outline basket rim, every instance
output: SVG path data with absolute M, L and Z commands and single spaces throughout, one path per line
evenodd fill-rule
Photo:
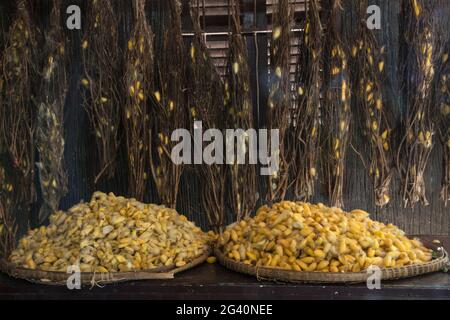
M 177 273 L 193 268 L 198 265 L 203 263 L 211 254 L 212 250 L 210 248 L 183 266 L 177 267 L 174 265 L 144 270 L 140 270 L 121 272 L 109 272 L 105 273 L 93 272 L 80 272 L 81 285 L 87 285 L 98 286 L 106 284 L 140 280 L 164 280 L 173 279 Z M 35 269 L 27 269 L 16 265 L 3 258 L 0 261 L 0 271 L 14 278 L 19 279 L 26 280 L 30 282 L 51 285 L 65 285 L 71 274 L 60 271 L 47 271 Z
M 277 281 L 299 283 L 357 283 L 366 282 L 370 274 L 366 272 L 330 272 L 302 271 L 288 270 L 280 268 L 266 267 L 263 266 L 259 267 L 238 262 L 228 257 L 217 247 L 214 247 L 214 253 L 221 265 L 236 272 L 243 273 L 255 276 L 259 280 Z M 447 251 L 441 246 L 435 246 L 436 248 L 429 248 L 440 255 L 427 263 L 404 266 L 395 268 L 381 268 L 381 280 L 392 280 L 411 277 L 423 274 L 439 271 L 447 265 L 449 260 Z

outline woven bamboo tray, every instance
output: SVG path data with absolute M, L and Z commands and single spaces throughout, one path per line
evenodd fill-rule
M 90 273 L 84 272 L 80 273 L 81 285 L 101 286 L 107 284 L 129 281 L 143 280 L 166 279 L 173 279 L 177 273 L 193 268 L 198 265 L 203 263 L 210 255 L 211 251 L 209 250 L 202 255 L 196 258 L 184 266 L 180 267 L 171 266 L 139 271 L 104 273 Z M 72 275 L 64 272 L 57 272 L 38 270 L 33 270 L 19 267 L 3 259 L 0 262 L 0 270 L 12 277 L 29 281 L 29 282 L 50 285 L 67 285 L 67 280 Z
M 322 272 L 316 272 L 296 271 L 265 267 L 257 267 L 241 263 L 227 257 L 217 248 L 215 248 L 215 254 L 221 264 L 225 267 L 234 271 L 255 276 L 260 280 L 278 281 L 282 282 L 299 283 L 362 283 L 367 281 L 369 274 L 365 272 L 350 272 L 344 273 Z M 381 269 L 381 280 L 391 280 L 412 277 L 441 270 L 448 264 L 448 253 L 442 248 L 432 248 L 437 255 L 437 257 L 427 263 L 396 268 L 389 268 Z

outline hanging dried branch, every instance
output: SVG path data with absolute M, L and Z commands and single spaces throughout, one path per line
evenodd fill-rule
M 441 56 L 439 74 L 437 82 L 437 88 L 436 92 L 437 96 L 437 107 L 440 109 L 434 114 L 436 115 L 435 122 L 437 126 L 442 145 L 443 159 L 443 172 L 442 183 L 441 198 L 445 203 L 446 206 L 448 201 L 450 201 L 450 65 L 449 61 L 450 45 L 450 41 L 447 41 L 446 47 Z
M 7 45 L 3 55 L 2 73 L 4 84 L 4 99 L 0 117 L 3 139 L 13 166 L 19 176 L 19 188 L 16 192 L 17 197 L 22 201 L 28 204 L 32 203 L 35 199 L 34 176 L 34 159 L 35 151 L 34 147 L 35 119 L 35 109 L 32 105 L 30 84 L 33 73 L 32 58 L 32 53 L 34 46 L 34 36 L 25 0 L 16 0 L 17 13 L 7 35 Z
M 171 208 L 175 208 L 183 166 L 174 164 L 171 158 L 171 151 L 176 143 L 169 140 L 174 130 L 186 127 L 186 108 L 185 104 L 186 96 L 186 71 L 185 50 L 181 30 L 181 4 L 179 0 L 171 0 L 167 2 L 169 16 L 166 24 L 162 28 L 162 46 L 158 53 L 156 83 L 157 88 L 153 95 L 154 106 L 152 115 L 154 120 L 151 145 L 156 147 L 156 153 L 154 149 L 150 150 L 150 164 L 153 177 L 161 202 Z
M 64 132 L 63 128 L 64 116 L 64 108 L 67 89 L 67 80 L 65 66 L 65 43 L 61 26 L 61 17 L 60 13 L 61 1 L 57 0 L 53 0 L 50 18 L 50 28 L 45 33 L 45 43 L 42 49 L 43 53 L 39 67 L 41 71 L 40 78 L 41 84 L 36 101 L 38 109 L 37 120 L 36 142 L 39 153 L 40 160 L 37 164 L 43 200 L 43 204 L 39 213 L 39 219 L 41 223 L 51 214 L 58 210 L 60 200 L 67 190 L 67 177 L 63 166 L 64 150 Z
M 295 160 L 293 164 L 294 178 L 294 193 L 297 198 L 307 201 L 314 194 L 314 185 L 317 178 L 317 164 L 319 152 L 319 128 L 321 101 L 322 78 L 321 63 L 323 40 L 323 30 L 320 18 L 319 0 L 309 0 L 305 2 L 306 8 L 306 19 L 303 33 L 299 40 L 299 59 L 296 72 L 296 89 L 297 103 L 293 117 L 295 125 L 294 132 L 295 136 L 294 145 Z
M 84 96 L 84 107 L 89 117 L 92 128 L 95 132 L 100 168 L 95 183 L 103 176 L 112 178 L 115 171 L 115 164 L 119 143 L 118 133 L 120 122 L 120 107 L 123 102 L 119 94 L 121 83 L 120 75 L 121 59 L 121 51 L 118 45 L 118 18 L 114 12 L 113 5 L 110 0 L 97 0 L 88 2 L 86 31 L 82 41 L 82 54 L 84 69 L 84 77 L 81 84 L 85 87 Z
M 434 31 L 432 15 L 432 6 L 428 1 L 418 0 L 403 0 L 401 15 L 404 21 L 401 25 L 402 43 L 400 54 L 401 68 L 403 75 L 403 91 L 406 107 L 406 111 L 404 115 L 404 134 L 398 150 L 397 163 L 402 180 L 403 188 L 402 194 L 405 205 L 413 206 L 419 201 L 427 205 L 424 175 L 433 145 L 434 126 L 431 120 L 432 107 L 431 103 L 432 89 L 435 70 L 435 59 L 437 40 L 438 35 Z
M 127 50 L 125 56 L 125 75 L 124 79 L 126 88 L 127 96 L 123 110 L 123 121 L 126 140 L 128 168 L 129 194 L 142 202 L 144 196 L 147 177 L 148 159 L 150 135 L 150 120 L 149 109 L 147 103 L 148 95 L 153 85 L 152 79 L 153 71 L 153 34 L 150 27 L 147 22 L 145 12 L 145 0 L 133 0 L 134 16 L 134 27 L 130 38 L 127 43 Z
M 284 199 L 288 187 L 289 169 L 290 163 L 287 152 L 288 146 L 285 142 L 286 132 L 289 125 L 289 115 L 292 99 L 291 95 L 290 72 L 290 50 L 291 28 L 293 21 L 293 9 L 288 0 L 278 0 L 275 5 L 276 9 L 273 15 L 273 28 L 270 57 L 270 76 L 269 93 L 267 113 L 267 126 L 268 130 L 275 129 L 279 129 L 279 170 L 268 176 L 266 183 L 266 200 L 272 202 L 278 200 Z M 272 145 L 269 138 L 269 146 Z
M 16 230 L 14 218 L 14 211 L 16 208 L 15 201 L 17 198 L 14 187 L 6 173 L 8 172 L 5 168 L 5 159 L 8 152 L 6 143 L 1 134 L 0 136 L 0 258 L 5 258 L 9 256 L 10 252 L 14 249 Z M 0 113 L 3 106 L 4 88 L 4 83 L 2 78 L 0 78 Z M 0 132 L 4 132 L 2 127 L 4 123 L 0 120 Z M 2 69 L 2 61 L 0 58 L 0 69 Z
M 324 172 L 327 189 L 330 200 L 332 206 L 339 207 L 343 207 L 343 191 L 345 163 L 349 142 L 349 127 L 351 118 L 350 101 L 349 76 L 347 55 L 339 34 L 340 16 L 340 1 L 330 0 L 327 15 L 328 21 L 325 41 L 326 45 L 324 60 L 325 70 L 324 80 L 325 88 L 324 123 L 324 157 L 323 162 L 325 166 Z
M 192 123 L 195 121 L 202 121 L 203 130 L 214 129 L 225 130 L 223 118 L 229 99 L 225 97 L 224 84 L 216 68 L 213 64 L 205 43 L 200 26 L 198 0 L 191 0 L 190 5 L 190 10 L 194 31 L 194 37 L 190 49 L 190 60 L 191 58 L 190 71 L 191 77 L 189 83 L 189 94 L 190 112 Z M 219 231 L 224 222 L 225 198 L 225 189 L 226 169 L 224 164 L 213 163 L 215 164 L 205 164 L 201 166 L 199 173 L 202 183 L 202 203 L 203 209 L 207 215 L 210 224 L 214 230 Z
M 393 120 L 393 114 L 386 108 L 385 101 L 383 94 L 383 82 L 385 65 L 384 54 L 384 48 L 379 46 L 372 31 L 368 30 L 365 19 L 368 2 L 367 0 L 358 2 L 358 23 L 355 42 L 351 50 L 351 53 L 354 64 L 353 71 L 353 79 L 355 91 L 355 115 L 358 119 L 363 133 L 369 147 L 369 153 L 364 155 L 365 160 L 368 164 L 368 169 L 373 183 L 375 195 L 375 203 L 379 206 L 385 206 L 390 200 L 390 187 L 393 174 L 393 158 L 391 153 L 392 147 L 391 137 L 392 133 L 391 124 Z
M 17 231 L 17 227 L 15 226 L 14 211 L 16 207 L 16 202 L 17 197 L 15 194 L 15 188 L 6 174 L 7 172 L 3 164 L 3 160 L 0 163 L 0 257 L 7 258 L 15 246 L 15 238 Z M 0 156 L 2 153 L 2 149 L 0 146 Z
M 241 34 L 240 15 L 239 1 L 232 0 L 230 4 L 231 16 L 231 35 L 229 41 L 229 84 L 228 88 L 230 92 L 229 123 L 229 128 L 241 129 L 245 131 L 249 129 L 253 128 L 253 115 L 252 100 L 250 88 L 250 69 L 248 63 L 247 49 L 245 40 Z M 256 173 L 256 166 L 249 161 L 245 164 L 239 164 L 236 158 L 231 167 L 229 165 L 231 189 L 229 193 L 231 206 L 232 211 L 236 214 L 238 221 L 249 216 L 255 205 L 257 200 Z M 247 155 L 251 146 L 249 140 L 249 136 L 245 134 L 245 142 L 241 145 L 238 144 L 237 148 L 242 148 Z

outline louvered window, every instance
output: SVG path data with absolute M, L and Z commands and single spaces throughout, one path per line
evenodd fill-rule
M 240 0 L 241 24 L 243 34 L 249 46 L 249 63 L 251 67 L 256 120 L 258 124 L 263 126 L 266 122 L 264 108 L 267 102 L 268 94 L 268 82 L 270 70 L 270 47 L 272 27 L 272 18 L 277 0 Z M 227 64 L 229 24 L 229 0 L 197 0 L 202 28 L 205 33 L 206 44 L 209 49 L 213 62 L 221 76 L 225 77 L 228 68 Z M 295 75 L 299 54 L 299 49 L 298 45 L 300 29 L 305 16 L 305 0 L 289 0 L 295 9 L 293 31 L 291 39 L 291 59 L 290 76 L 293 102 L 291 108 L 295 109 L 296 103 L 295 99 L 296 95 Z M 184 29 L 186 37 L 192 36 L 192 29 L 187 22 Z M 189 0 L 183 0 L 187 9 Z
M 229 0 L 198 0 L 203 30 L 206 30 L 206 41 L 212 57 L 216 66 L 222 75 L 225 74 L 227 60 L 228 42 L 227 34 L 229 29 L 228 26 L 229 22 L 228 11 Z M 272 27 L 271 22 L 276 0 L 240 0 L 241 15 L 241 19 L 243 34 L 251 37 L 255 31 L 260 36 L 266 36 L 271 33 Z M 294 74 L 298 57 L 298 41 L 296 37 L 292 37 L 291 52 L 291 80 L 294 81 Z M 304 16 L 305 6 L 304 0 L 290 0 L 295 9 L 295 17 L 298 22 Z M 186 35 L 189 36 L 191 30 L 186 30 Z M 260 17 L 265 14 L 264 20 Z M 255 24 L 255 13 L 257 22 Z M 269 40 L 268 46 L 271 45 Z

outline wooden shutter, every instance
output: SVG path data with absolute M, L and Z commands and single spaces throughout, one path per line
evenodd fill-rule
M 213 61 L 221 75 L 225 75 L 226 69 L 228 46 L 228 35 L 227 37 L 229 19 L 228 14 L 228 0 L 198 0 L 203 30 L 207 31 L 206 40 Z M 241 0 L 241 14 L 245 16 L 244 20 L 253 15 L 256 3 L 260 9 L 260 1 L 265 1 L 265 7 L 267 18 L 267 25 L 265 28 L 256 30 L 259 34 L 270 33 L 272 29 L 271 22 L 275 4 L 277 0 Z M 298 56 L 298 41 L 297 37 L 293 36 L 291 46 L 291 81 L 294 81 L 294 77 Z M 295 20 L 299 21 L 303 20 L 305 8 L 305 0 L 290 0 L 295 9 Z M 252 27 L 251 29 L 243 27 L 243 34 L 250 34 L 255 31 Z M 268 44 L 270 49 L 270 35 Z M 188 30 L 186 34 L 190 34 Z M 268 58 L 268 64 L 270 63 Z

